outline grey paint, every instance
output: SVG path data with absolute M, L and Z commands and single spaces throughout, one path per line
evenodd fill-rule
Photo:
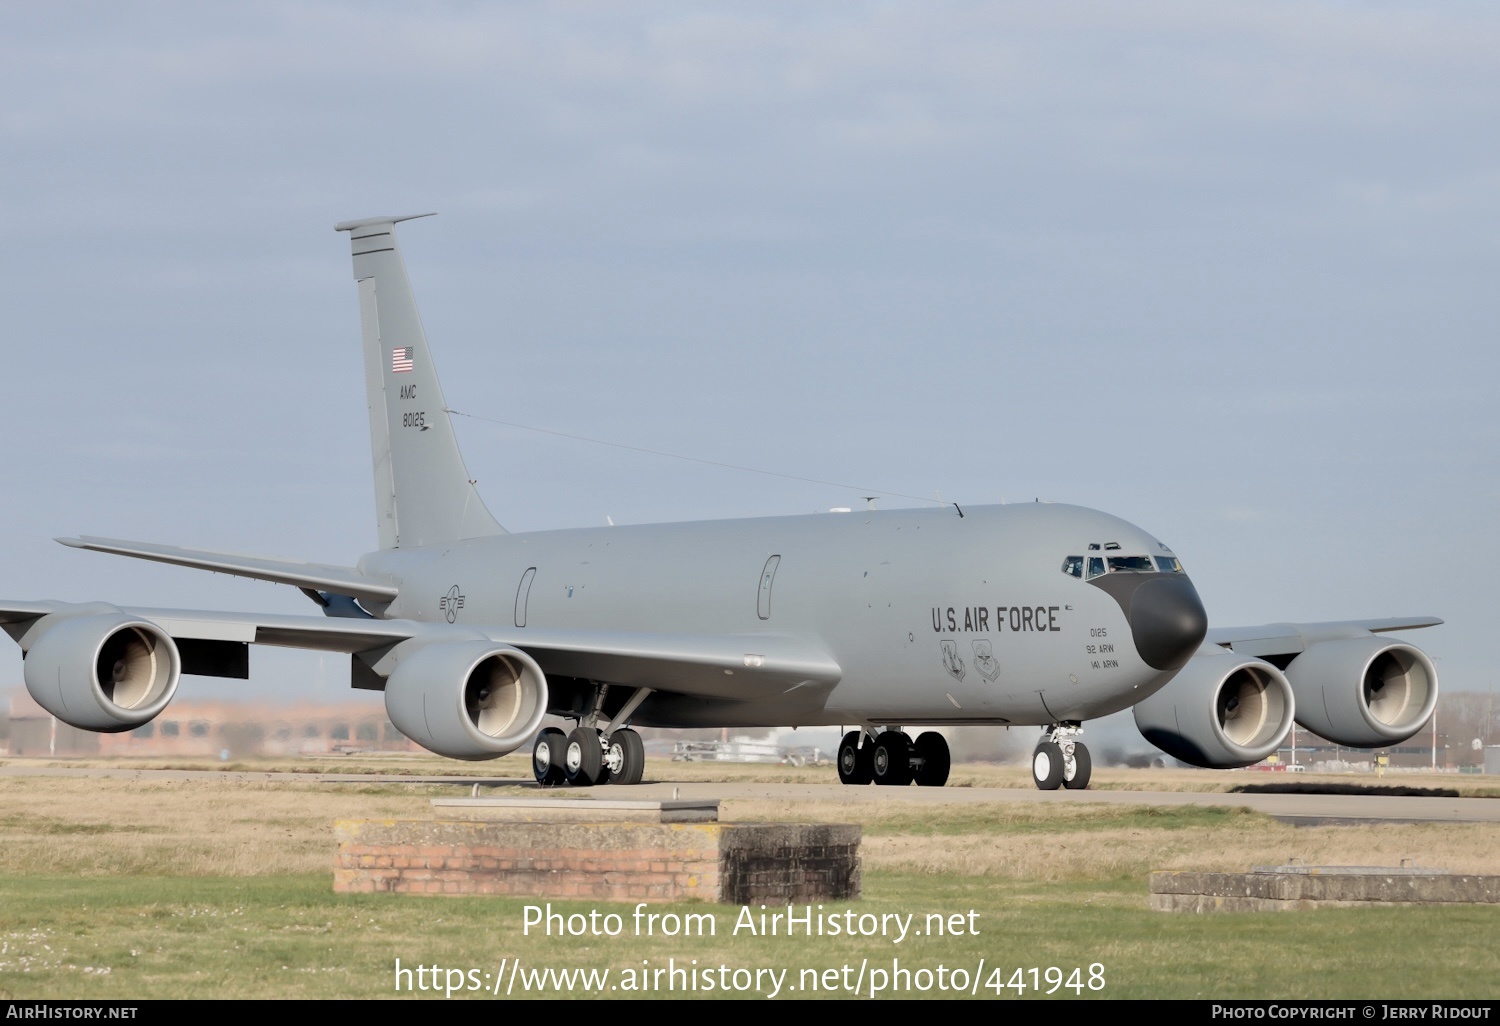
M 536 574 L 536 567 L 529 567 L 522 576 L 517 592 L 514 615 L 514 626 L 519 627 L 527 626 L 530 589 Z
M 336 230 L 349 232 L 358 293 L 375 477 L 377 519 L 381 549 L 415 547 L 504 532 L 476 493 L 461 458 L 394 231 L 394 224 L 422 214 L 344 222 Z
M 385 677 L 388 706 L 424 743 L 473 737 L 461 719 L 474 667 L 514 650 L 533 701 L 542 701 L 545 676 L 655 689 L 635 722 L 665 724 L 1045 724 L 1092 719 L 1131 707 L 1164 687 L 1205 636 L 1206 614 L 1186 574 L 1124 573 L 1092 582 L 1062 572 L 1063 558 L 1106 545 L 1110 555 L 1153 556 L 1167 551 L 1157 538 L 1117 517 L 1081 507 L 1043 503 L 850 513 L 506 534 L 485 508 L 464 469 L 394 234 L 395 216 L 340 224 L 350 233 L 359 300 L 380 544 L 354 568 L 314 566 L 91 538 L 68 543 L 357 597 L 374 619 L 262 616 L 166 610 L 126 611 L 175 638 L 278 645 L 355 653 L 358 685 Z M 29 624 L 69 623 L 89 608 L 59 603 L 0 603 L 0 621 L 23 640 Z M 525 741 L 508 727 L 484 741 L 485 755 Z M 437 709 L 449 722 L 414 726 Z

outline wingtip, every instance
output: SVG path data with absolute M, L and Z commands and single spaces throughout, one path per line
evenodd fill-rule
M 82 548 L 86 547 L 86 543 L 82 538 L 76 537 L 56 537 L 55 541 L 66 546 L 76 548 Z

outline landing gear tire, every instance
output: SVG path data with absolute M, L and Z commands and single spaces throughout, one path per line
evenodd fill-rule
M 604 778 L 602 750 L 599 740 L 599 733 L 596 729 L 579 727 L 568 734 L 565 752 L 564 765 L 567 782 L 573 786 L 593 786 Z
M 913 778 L 918 786 L 940 787 L 945 785 L 949 775 L 951 764 L 950 752 L 946 739 L 940 734 L 930 731 L 918 736 L 913 746 L 915 754 L 921 761 L 921 765 L 914 769 Z
M 873 778 L 872 761 L 872 743 L 868 741 L 860 747 L 860 731 L 851 731 L 845 735 L 839 746 L 837 768 L 840 781 L 846 785 L 862 785 L 869 784 Z
M 1068 789 L 1087 789 L 1091 774 L 1091 757 L 1087 748 L 1081 743 L 1075 742 L 1072 746 L 1072 758 L 1065 758 L 1063 773 L 1063 786 Z
M 618 730 L 611 734 L 603 758 L 609 783 L 615 785 L 638 784 L 642 777 L 644 758 L 644 745 L 639 733 L 627 728 Z
M 1033 777 L 1036 788 L 1043 790 L 1056 790 L 1063 781 L 1063 754 L 1059 744 L 1049 741 L 1043 741 L 1036 746 L 1033 757 Z
M 566 778 L 564 761 L 567 744 L 566 735 L 558 728 L 546 728 L 540 732 L 534 743 L 532 765 L 534 776 L 538 784 L 544 786 L 554 786 L 564 783 Z
M 875 741 L 871 758 L 874 783 L 883 786 L 906 786 L 912 782 L 911 755 L 912 743 L 909 737 L 902 732 L 888 730 L 879 735 Z

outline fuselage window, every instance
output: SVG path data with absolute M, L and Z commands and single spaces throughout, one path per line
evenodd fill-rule
M 1062 567 L 1062 572 L 1072 576 L 1081 578 L 1083 574 L 1084 561 L 1084 557 L 1071 555 L 1066 557 Z
M 1159 570 L 1165 573 L 1182 573 L 1183 569 L 1179 561 L 1173 557 L 1168 557 L 1156 556 L 1155 560 Z
M 1091 557 L 1088 559 L 1087 578 L 1091 579 L 1105 574 L 1105 564 L 1103 559 L 1099 557 Z
M 757 605 L 759 619 L 764 620 L 769 619 L 771 612 L 771 598 L 774 579 L 781 557 L 780 555 L 771 555 L 764 565 L 759 585 Z
M 526 569 L 518 586 L 514 610 L 514 623 L 516 627 L 527 627 L 528 615 L 529 593 L 536 574 L 536 566 Z
M 1144 556 L 1120 556 L 1108 558 L 1109 572 L 1154 572 L 1155 568 L 1150 557 Z

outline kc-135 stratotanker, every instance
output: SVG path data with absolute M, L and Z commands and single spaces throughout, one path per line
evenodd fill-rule
M 252 643 L 347 653 L 352 687 L 383 691 L 389 719 L 402 733 L 435 753 L 456 759 L 487 760 L 532 744 L 534 775 L 541 784 L 636 783 L 645 757 L 636 726 L 721 727 L 851 725 L 837 753 L 843 783 L 942 786 L 950 771 L 948 743 L 933 727 L 964 724 L 1042 727 L 1032 766 L 1038 788 L 1087 787 L 1092 763 L 1080 736 L 1083 722 L 1130 708 L 1143 737 L 1181 761 L 1220 769 L 1254 764 L 1276 751 L 1295 722 L 1340 745 L 1373 748 L 1405 741 L 1431 716 L 1439 689 L 1434 665 L 1420 649 L 1380 634 L 1441 623 L 1432 617 L 1211 629 L 1199 596 L 1178 557 L 1156 537 L 1106 512 L 1050 503 L 849 512 L 753 519 L 508 533 L 490 516 L 463 464 L 395 235 L 397 216 L 339 223 L 352 240 L 372 444 L 379 548 L 351 567 L 290 562 L 91 537 L 59 539 L 68 545 L 292 585 L 321 607 L 321 615 L 263 615 L 43 601 L 0 603 L 0 623 L 23 649 L 25 685 L 38 703 L 65 723 L 96 731 L 128 731 L 147 724 L 173 700 L 181 674 L 247 678 Z M 541 725 L 548 712 L 577 724 L 569 733 Z

